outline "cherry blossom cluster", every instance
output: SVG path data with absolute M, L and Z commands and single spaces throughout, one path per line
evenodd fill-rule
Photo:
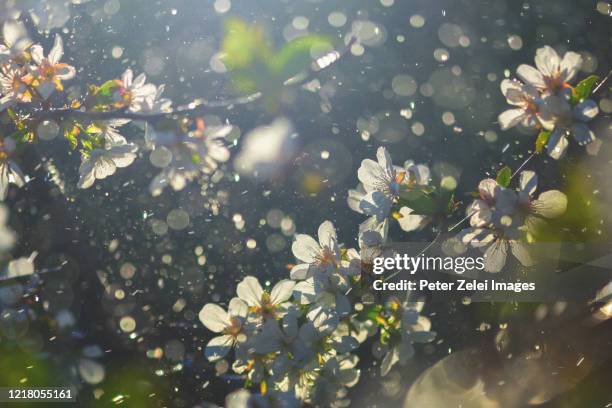
M 157 86 L 146 82 L 145 74 L 135 75 L 129 67 L 118 79 L 109 80 L 99 86 L 91 85 L 86 95 L 70 100 L 64 90 L 64 83 L 74 78 L 76 69 L 62 60 L 64 49 L 62 37 L 57 34 L 50 52 L 45 54 L 43 47 L 31 41 L 22 23 L 8 20 L 3 26 L 4 44 L 0 45 L 0 114 L 8 116 L 11 123 L 8 132 L 0 135 L 0 199 L 5 200 L 10 183 L 20 187 L 28 181 L 17 162 L 18 151 L 22 145 L 36 142 L 42 129 L 55 128 L 56 133 L 62 132 L 72 149 L 79 149 L 81 155 L 78 188 L 89 188 L 98 180 L 104 179 L 116 173 L 117 169 L 129 166 L 139 157 L 137 144 L 129 141 L 119 132 L 121 128 L 133 122 L 142 128 L 148 117 L 172 112 L 172 101 L 163 97 L 164 85 Z M 145 146 L 153 154 L 164 157 L 161 172 L 150 182 L 151 195 L 159 195 L 167 185 L 180 191 L 187 183 L 213 173 L 220 163 L 229 160 L 229 153 L 224 139 L 233 128 L 229 125 L 206 127 L 202 119 L 196 119 L 158 133 L 149 123 L 145 125 Z M 39 117 L 31 112 L 43 112 L 47 115 Z

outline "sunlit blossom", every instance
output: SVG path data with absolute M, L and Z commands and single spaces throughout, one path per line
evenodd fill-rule
M 221 335 L 215 337 L 208 342 L 205 351 L 205 355 L 209 361 L 216 361 L 225 357 L 234 346 L 240 341 L 245 341 L 244 326 L 248 312 L 248 305 L 242 300 L 238 298 L 233 298 L 229 304 L 228 311 L 223 310 L 220 306 L 210 303 L 205 305 L 199 313 L 199 318 L 203 325 L 210 330 Z
M 517 74 L 524 82 L 529 84 L 536 88 L 548 93 L 555 93 L 569 86 L 569 84 L 576 75 L 582 64 L 582 58 L 579 53 L 571 52 L 566 52 L 562 59 L 553 48 L 549 46 L 544 46 L 536 51 L 535 61 L 536 69 L 532 66 L 525 64 L 520 65 L 517 69 Z
M 250 309 L 251 314 L 263 319 L 276 319 L 282 317 L 286 311 L 288 305 L 287 301 L 291 298 L 295 282 L 291 280 L 281 280 L 274 286 L 270 292 L 264 291 L 256 277 L 250 276 L 246 276 L 237 286 L 237 293 L 238 297 L 246 302 Z
M 94 183 L 96 179 L 103 179 L 114 174 L 117 168 L 123 168 L 128 166 L 133 163 L 137 156 L 137 146 L 130 143 L 112 144 L 105 148 L 97 148 L 82 156 L 82 162 L 79 168 L 80 180 L 79 178 L 78 187 L 84 189 L 91 187 Z
M 15 151 L 16 145 L 12 138 L 0 138 L 0 200 L 4 201 L 7 197 L 9 184 L 13 184 L 18 187 L 22 187 L 26 181 L 25 177 L 17 163 L 12 158 L 13 152 Z
M 62 81 L 73 79 L 76 73 L 75 68 L 65 63 L 60 62 L 64 53 L 63 42 L 61 36 L 56 35 L 54 44 L 47 57 L 44 56 L 43 48 L 37 44 L 32 46 L 30 50 L 32 59 L 35 64 L 31 70 L 34 78 L 34 85 L 39 95 L 44 99 L 48 99 L 54 91 L 63 91 L 64 87 Z

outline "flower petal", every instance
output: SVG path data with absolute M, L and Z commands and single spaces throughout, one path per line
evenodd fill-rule
M 490 245 L 487 249 L 484 254 L 484 269 L 486 272 L 495 273 L 500 272 L 504 266 L 506 262 L 507 252 L 507 247 L 508 245 L 506 241 L 498 239 Z
M 239 317 L 245 319 L 248 313 L 248 306 L 241 298 L 235 297 L 230 300 L 228 307 L 228 315 L 231 317 Z
M 294 280 L 302 280 L 306 279 L 311 276 L 310 269 L 311 271 L 310 265 L 305 263 L 295 265 L 291 270 L 290 273 L 290 278 Z
M 208 360 L 212 362 L 218 361 L 227 355 L 231 349 L 234 343 L 234 338 L 230 335 L 224 335 L 215 337 L 208 342 L 205 349 L 205 355 Z
M 571 133 L 573 137 L 578 143 L 579 145 L 583 146 L 593 142 L 596 138 L 595 134 L 590 129 L 586 124 L 582 123 L 574 123 L 571 128 Z
M 520 180 L 519 184 L 520 186 L 520 190 L 526 192 L 530 196 L 534 194 L 537 188 L 538 179 L 536 173 L 533 171 L 526 171 L 528 170 L 520 172 Z
M 578 104 L 573 108 L 574 112 L 574 116 L 580 121 L 587 122 L 593 119 L 598 115 L 599 111 L 598 106 L 596 102 L 590 99 L 587 99 L 582 102 Z
M 306 263 L 313 263 L 317 260 L 317 256 L 320 253 L 321 249 L 318 243 L 311 236 L 304 234 L 298 234 L 295 236 L 295 240 L 292 245 L 292 251 L 295 257 L 299 260 Z
M 545 46 L 536 50 L 535 63 L 537 68 L 543 75 L 551 77 L 556 75 L 559 71 L 561 61 L 558 54 L 551 46 Z
M 498 121 L 502 130 L 506 130 L 515 126 L 524 121 L 526 115 L 526 111 L 521 108 L 513 108 L 515 109 L 510 109 L 503 112 L 498 116 Z
M 524 266 L 531 266 L 535 264 L 535 263 L 529 252 L 527 247 L 524 242 L 517 240 L 512 240 L 508 243 L 510 244 L 511 251 L 515 258 Z
M 555 218 L 560 216 L 567 210 L 567 196 L 563 193 L 557 190 L 551 190 L 541 193 L 537 199 L 532 204 L 532 208 L 534 213 L 546 218 Z
M 205 327 L 214 332 L 218 333 L 222 331 L 231 324 L 230 319 L 228 313 L 222 308 L 219 305 L 211 303 L 207 303 L 201 310 L 198 315 L 200 320 Z
M 238 297 L 246 302 L 250 306 L 260 306 L 263 294 L 263 290 L 260 284 L 256 278 L 252 276 L 247 276 L 238 284 L 236 290 Z
M 270 298 L 271 304 L 278 305 L 287 301 L 291 298 L 293 292 L 294 286 L 297 284 L 294 281 L 285 279 L 277 283 L 273 288 L 271 292 Z
M 582 65 L 582 58 L 580 54 L 573 52 L 566 52 L 560 64 L 561 75 L 561 79 L 566 83 L 571 81 L 575 76 Z
M 539 89 L 546 89 L 546 84 L 542 75 L 542 73 L 530 65 L 522 64 L 517 69 L 517 76 L 527 83 Z
M 565 153 L 567 149 L 569 143 L 565 135 L 563 130 L 555 129 L 551 134 L 547 143 L 546 148 L 549 156 L 556 160 L 562 157 Z
M 320 246 L 323 247 L 334 248 L 337 242 L 337 238 L 336 231 L 332 222 L 330 221 L 325 221 L 319 226 L 318 231 L 318 237 Z
M 392 174 L 394 172 L 394 168 L 391 157 L 386 148 L 382 147 L 379 147 L 376 154 L 379 166 L 388 174 Z
M 56 34 L 53 47 L 50 51 L 48 59 L 51 64 L 54 65 L 59 63 L 63 55 L 64 51 L 63 46 L 63 42 L 61 36 L 58 34 Z
M 397 220 L 402 230 L 407 232 L 414 231 L 421 229 L 425 226 L 427 218 L 425 215 L 411 214 L 415 211 L 405 206 L 400 208 L 399 212 L 402 217 Z

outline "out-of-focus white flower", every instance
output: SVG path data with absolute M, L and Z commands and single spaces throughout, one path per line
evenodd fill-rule
M 7 224 L 9 214 L 8 210 L 4 204 L 0 204 L 0 253 L 5 252 L 11 249 L 15 243 L 16 239 L 16 235 L 11 229 L 7 227 L 6 222 Z
M 422 303 L 411 303 L 407 302 L 401 303 L 393 298 L 389 303 L 389 308 L 393 311 L 394 317 L 400 321 L 399 326 L 399 336 L 395 336 L 391 338 L 388 344 L 380 345 L 384 354 L 381 364 L 381 375 L 385 376 L 397 362 L 403 366 L 414 354 L 413 343 L 427 343 L 434 340 L 436 333 L 431 331 L 431 324 L 428 318 L 419 314 L 422 307 Z
M 503 112 L 498 116 L 498 121 L 502 130 L 506 130 L 519 124 L 528 128 L 534 128 L 539 125 L 540 97 L 539 93 L 536 88 L 530 85 L 519 82 L 521 81 L 504 79 L 501 83 L 502 94 L 506 97 L 507 103 L 516 107 Z
M 24 60 L 25 51 L 29 49 L 32 44 L 25 27 L 22 22 L 11 20 L 4 22 L 3 29 L 2 28 L 4 44 L 0 44 L 0 64 L 13 64 Z
M 349 264 L 349 275 L 352 276 L 358 275 L 363 271 L 371 274 L 375 258 L 380 257 L 386 257 L 391 256 L 393 250 L 385 250 L 384 245 L 387 239 L 387 232 L 386 230 L 381 233 L 377 231 L 365 231 L 360 233 L 358 241 L 359 245 L 359 251 L 353 248 L 347 249 L 347 256 Z
M 277 319 L 282 317 L 286 312 L 288 305 L 288 301 L 292 295 L 295 282 L 287 279 L 279 281 L 270 292 L 264 291 L 257 279 L 252 276 L 246 276 L 237 286 L 237 293 L 238 297 L 246 302 L 249 307 L 250 314 L 256 316 L 257 320 L 266 319 Z
M 48 99 L 55 90 L 59 91 L 63 91 L 63 86 L 62 81 L 68 80 L 74 78 L 76 72 L 75 68 L 65 63 L 61 63 L 60 61 L 64 53 L 63 42 L 60 35 L 56 35 L 54 44 L 47 57 L 44 56 L 43 48 L 37 44 L 32 46 L 30 50 L 33 62 L 36 64 L 31 70 L 34 78 L 34 84 L 39 95 L 44 99 Z
M 546 149 L 550 157 L 557 159 L 563 157 L 569 144 L 568 136 L 571 136 L 579 145 L 584 146 L 596 142 L 596 137 L 593 131 L 586 124 L 598 115 L 599 111 L 597 104 L 591 99 L 585 100 L 572 107 L 563 97 L 550 96 L 546 101 L 544 108 L 549 116 L 554 117 L 555 126 L 550 135 L 546 145 Z
M 266 180 L 274 177 L 293 156 L 296 148 L 294 138 L 295 134 L 293 126 L 288 119 L 282 117 L 276 119 L 268 125 L 257 127 L 245 135 L 241 144 L 241 149 L 234 161 L 234 168 L 242 175 L 258 179 Z
M 567 210 L 567 196 L 559 190 L 550 190 L 543 192 L 536 198 L 534 196 L 537 186 L 537 176 L 535 172 L 531 171 L 523 171 L 520 175 L 520 185 L 518 195 L 518 199 L 519 205 L 523 211 L 527 212 L 525 223 L 529 229 L 533 229 L 541 218 L 556 218 L 562 215 Z
M 146 82 L 146 76 L 143 72 L 135 78 L 132 70 L 128 68 L 122 75 L 121 80 L 121 86 L 114 96 L 116 102 L 125 104 L 130 112 L 153 113 L 167 112 L 171 111 L 172 100 L 165 98 L 160 97 L 165 89 L 164 85 L 156 86 Z
M 555 50 L 549 46 L 544 46 L 536 51 L 535 61 L 536 67 L 525 64 L 520 65 L 517 69 L 517 75 L 525 82 L 546 93 L 554 94 L 567 87 L 577 73 L 582 64 L 582 58 L 579 53 L 571 52 L 567 52 L 561 59 Z
M 117 168 L 123 168 L 128 166 L 133 163 L 137 156 L 137 146 L 129 142 L 124 144 L 112 144 L 105 148 L 97 148 L 93 150 L 87 155 L 82 155 L 82 162 L 79 168 L 80 180 L 79 178 L 78 187 L 84 189 L 91 187 L 96 179 L 103 179 L 114 174 Z
M 6 268 L 6 271 L 2 279 L 11 279 L 26 276 L 32 275 L 35 271 L 34 261 L 37 255 L 37 252 L 33 252 L 29 257 L 23 257 L 12 260 L 9 262 Z
M 524 266 L 532 266 L 534 262 L 527 248 L 524 232 L 518 228 L 507 228 L 505 229 L 497 228 L 492 225 L 480 228 L 469 228 L 465 229 L 459 233 L 459 237 L 463 243 L 479 249 L 484 252 L 484 271 L 491 273 L 496 273 L 501 271 L 505 265 L 509 248 L 516 259 Z
M 17 103 L 27 103 L 32 101 L 32 92 L 30 87 L 33 81 L 32 77 L 28 74 L 24 75 L 21 69 L 15 68 L 8 68 L 0 73 L 0 112 L 1 112 L 13 106 Z
M 517 211 L 518 198 L 516 192 L 510 189 L 501 186 L 493 179 L 484 179 L 479 183 L 478 190 L 480 197 L 472 202 L 466 211 L 470 218 L 470 225 L 473 227 L 481 227 L 489 224 L 493 224 L 500 228 L 507 225 L 507 217 L 511 217 Z
M 318 233 L 319 242 L 310 236 L 305 234 L 297 234 L 292 245 L 292 251 L 295 257 L 303 263 L 297 265 L 293 267 L 290 273 L 291 278 L 297 280 L 303 280 L 318 274 L 329 274 L 341 267 L 341 257 L 335 229 L 331 221 L 325 221 L 319 226 Z
M 316 378 L 312 388 L 310 400 L 316 406 L 321 406 L 333 408 L 339 408 L 348 406 L 351 402 L 346 397 L 349 391 L 345 388 L 353 387 L 359 380 L 360 374 L 360 370 L 355 368 L 359 360 L 357 356 L 353 355 L 347 355 L 328 359 L 320 369 L 319 374 Z
M 0 138 L 0 201 L 4 201 L 7 197 L 9 184 L 14 184 L 18 187 L 22 187 L 25 183 L 26 179 L 20 168 L 15 161 L 11 159 L 11 157 L 16 147 L 14 140 L 10 138 Z
M 230 125 L 226 125 L 204 129 L 203 123 L 201 128 L 187 135 L 167 132 L 157 132 L 151 126 L 147 126 L 145 136 L 147 143 L 155 149 L 164 149 L 165 154 L 169 156 L 169 160 L 162 170 L 151 182 L 150 191 L 153 196 L 159 196 L 165 187 L 169 185 L 176 191 L 182 190 L 188 182 L 212 173 L 218 168 L 219 164 L 225 162 L 229 159 L 230 153 L 225 144 L 225 139 L 234 128 Z
M 246 335 L 244 332 L 244 327 L 248 311 L 248 305 L 242 300 L 238 298 L 234 298 L 230 302 L 227 312 L 217 305 L 210 303 L 205 305 L 199 313 L 199 318 L 203 325 L 215 333 L 221 333 L 221 335 L 213 338 L 208 343 L 205 350 L 205 355 L 209 361 L 216 361 L 221 359 L 226 356 L 229 352 L 237 343 L 246 341 Z
M 309 305 L 313 304 L 319 307 L 332 311 L 340 316 L 348 314 L 351 310 L 351 305 L 346 295 L 350 286 L 349 281 L 346 276 L 336 272 L 328 274 L 317 274 L 297 283 L 294 289 L 295 295 L 298 301 L 304 305 Z
M 293 393 L 286 392 L 282 392 L 275 390 L 268 390 L 264 395 L 260 394 L 251 394 L 247 389 L 241 389 L 228 394 L 225 400 L 225 408 L 244 408 L 248 407 L 265 408 L 296 408 L 301 406 Z

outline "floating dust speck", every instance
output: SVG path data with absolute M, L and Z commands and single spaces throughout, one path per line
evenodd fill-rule
M 118 13 L 120 9 L 120 2 L 117 0 L 109 0 L 104 4 L 103 9 L 106 14 L 110 16 Z
M 93 385 L 101 383 L 105 377 L 105 367 L 101 364 L 93 360 L 85 358 L 81 358 L 79 362 L 78 369 L 80 375 L 83 380 L 87 383 Z
M 215 12 L 219 14 L 224 14 L 231 10 L 231 1 L 229 0 L 215 0 L 214 5 Z
M 449 51 L 443 48 L 437 48 L 436 50 L 435 48 L 433 55 L 435 60 L 439 62 L 445 62 L 449 60 L 450 55 Z
M 246 247 L 249 249 L 255 249 L 257 245 L 257 244 L 256 240 L 251 238 L 246 241 Z
M 443 23 L 438 30 L 438 37 L 441 42 L 446 46 L 451 48 L 455 48 L 461 45 L 460 40 L 464 35 L 463 31 L 461 27 L 455 24 L 449 23 Z
M 282 220 L 284 216 L 284 214 L 281 210 L 277 209 L 272 209 L 267 213 L 266 218 L 266 220 L 268 224 L 271 228 L 280 228 L 280 225 Z
M 333 11 L 335 12 L 331 12 L 328 16 L 328 23 L 332 26 L 337 28 L 341 27 L 345 25 L 347 21 L 347 17 L 344 13 L 337 11 Z
M 450 126 L 454 124 L 455 122 L 455 117 L 453 113 L 448 111 L 447 111 L 443 113 L 442 117 L 442 121 L 445 125 Z
M 170 211 L 166 218 L 166 221 L 169 227 L 175 230 L 181 230 L 185 228 L 189 225 L 190 217 L 189 219 L 189 214 L 185 211 L 181 209 L 175 209 Z
M 276 253 L 280 252 L 285 249 L 287 243 L 285 238 L 279 234 L 275 233 L 270 235 L 266 238 L 266 247 L 270 253 Z
M 124 50 L 122 47 L 118 46 L 114 46 L 111 51 L 111 55 L 114 59 L 118 59 L 122 57 Z
M 149 224 L 153 232 L 157 235 L 162 236 L 160 235 L 165 235 L 168 231 L 168 226 L 166 222 L 162 220 L 156 219 L 149 219 Z
M 596 6 L 597 11 L 601 14 L 608 16 L 612 16 L 612 4 L 606 1 L 599 1 Z
M 293 18 L 292 22 L 292 26 L 297 30 L 305 30 L 308 28 L 309 24 L 309 19 L 303 16 L 297 16 Z
M 417 136 L 421 136 L 424 134 L 425 130 L 425 126 L 420 122 L 415 122 L 411 127 L 411 131 Z
M 120 319 L 119 325 L 122 331 L 126 333 L 129 333 L 134 331 L 136 327 L 136 323 L 135 319 L 130 316 L 125 316 Z
M 517 35 L 510 35 L 507 40 L 508 45 L 511 49 L 516 51 L 520 50 L 523 46 L 523 42 L 521 37 Z
M 418 86 L 416 81 L 411 75 L 400 74 L 393 77 L 391 84 L 393 90 L 397 95 L 402 96 L 411 96 L 415 94 L 417 90 Z
M 119 272 L 122 278 L 126 280 L 132 279 L 134 276 L 136 271 L 136 267 L 131 263 L 127 262 L 123 264 L 122 264 Z
M 161 146 L 154 149 L 150 154 L 149 159 L 152 165 L 159 168 L 164 168 L 168 166 L 172 161 L 173 155 L 171 151 L 165 147 Z
M 415 28 L 420 28 L 424 26 L 425 24 L 425 18 L 419 14 L 415 14 L 410 17 L 409 21 L 411 26 Z
M 458 184 L 456 178 L 452 176 L 449 175 L 442 178 L 440 182 L 440 186 L 444 189 L 451 191 L 456 189 Z
M 491 130 L 489 130 L 484 133 L 484 138 L 486 142 L 492 143 L 496 142 L 498 139 L 497 133 Z
M 59 125 L 55 121 L 49 120 L 45 120 L 40 123 L 37 128 L 36 133 L 41 140 L 50 141 L 54 139 L 59 135 L 60 129 Z

